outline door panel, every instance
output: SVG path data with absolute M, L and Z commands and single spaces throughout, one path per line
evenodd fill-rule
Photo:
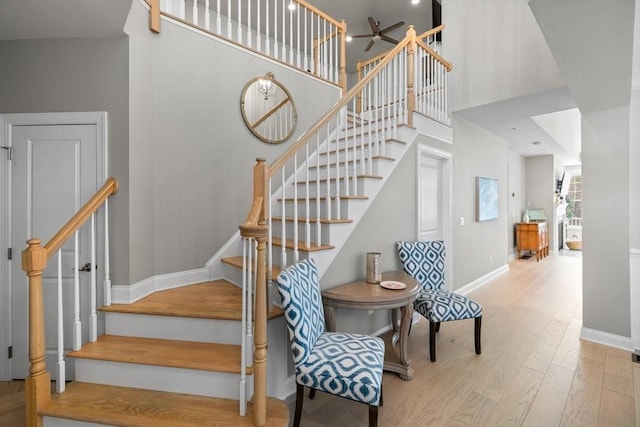
M 43 246 L 95 192 L 98 187 L 97 176 L 97 134 L 95 125 L 58 125 L 54 126 L 12 126 L 13 157 L 11 199 L 11 242 L 17 253 L 26 247 L 25 242 L 31 238 L 40 238 Z M 23 378 L 28 375 L 28 322 L 27 311 L 28 281 L 17 256 L 16 262 L 12 262 L 12 344 L 14 348 L 14 356 L 12 360 L 12 378 Z M 45 307 L 45 333 L 48 369 L 55 378 L 57 331 L 57 254 L 53 254 L 43 275 L 43 292 Z M 72 348 L 74 253 L 74 239 L 70 238 L 62 247 L 63 302 L 65 316 L 64 344 L 66 352 Z M 90 231 L 86 224 L 79 232 L 79 266 L 90 260 Z M 81 306 L 86 312 L 89 299 L 89 274 L 80 273 Z M 82 324 L 82 334 L 85 341 L 88 336 L 88 321 Z M 73 374 L 72 366 L 67 365 L 67 379 L 71 379 Z M 88 313 L 83 312 L 80 319 L 86 320 Z
M 419 240 L 440 240 L 444 238 L 443 225 L 443 209 L 442 205 L 443 201 L 442 189 L 443 187 L 442 160 L 421 154 L 420 159 L 420 170 L 419 177 L 420 181 L 419 190 L 420 209 L 419 214 Z

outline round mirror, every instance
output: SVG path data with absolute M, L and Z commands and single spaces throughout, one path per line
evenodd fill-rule
M 244 86 L 241 97 L 241 111 L 244 122 L 249 129 L 256 137 L 265 142 L 274 144 L 285 142 L 293 133 L 297 123 L 297 115 L 295 105 L 289 92 L 282 84 L 277 81 L 272 73 L 268 73 L 267 75 L 253 79 Z

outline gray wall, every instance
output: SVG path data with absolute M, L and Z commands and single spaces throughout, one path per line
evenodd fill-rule
M 508 253 L 510 257 L 516 257 L 515 223 L 521 222 L 526 206 L 526 167 L 525 158 L 514 152 L 509 149 L 508 156 L 508 192 L 507 196 L 508 200 L 509 219 L 508 234 Z
M 555 178 L 556 174 L 555 169 L 554 157 L 551 155 L 527 157 L 525 161 L 526 167 L 526 177 L 525 206 L 531 209 L 544 209 L 548 220 L 547 225 L 549 233 L 549 242 L 554 241 L 554 237 L 557 232 L 554 228 L 555 205 L 554 204 Z
M 471 123 L 454 116 L 454 144 L 448 144 L 420 135 L 414 144 L 424 144 L 453 154 L 452 218 L 465 217 L 465 226 L 453 225 L 453 243 L 447 252 L 452 258 L 452 288 L 458 289 L 508 263 L 507 168 L 508 153 L 505 142 Z M 397 257 L 395 243 L 399 240 L 412 240 L 416 238 L 417 208 L 415 196 L 417 190 L 416 165 L 416 147 L 411 147 L 375 200 L 365 216 L 338 255 L 321 280 L 321 288 L 326 289 L 365 277 L 365 253 L 369 251 L 382 252 L 382 271 L 402 269 Z M 499 220 L 480 223 L 476 221 L 476 176 L 490 177 L 499 179 Z M 339 310 L 337 314 L 337 327 L 341 330 L 356 332 L 374 332 L 389 323 L 388 314 L 384 312 L 369 314 L 365 311 Z
M 583 223 L 583 326 L 589 328 L 625 337 L 630 337 L 629 291 L 630 287 L 629 266 L 630 229 L 629 206 L 630 202 L 629 183 L 629 152 L 630 110 L 628 106 L 612 109 L 582 114 L 582 135 Z
M 128 91 L 128 39 L 124 37 L 4 41 L 0 42 L 0 56 L 2 64 L 0 68 L 0 113 L 68 112 L 103 111 L 108 112 L 108 129 L 109 175 L 117 177 L 120 185 L 119 193 L 110 202 L 111 215 L 111 235 L 113 251 L 111 259 L 113 283 L 128 283 L 129 250 L 128 245 L 128 180 L 129 176 L 128 153 L 129 138 L 128 133 L 129 122 Z
M 135 1 L 125 29 L 130 38 L 131 131 L 130 170 L 131 214 L 130 218 L 131 240 L 131 283 L 155 275 L 201 268 L 238 229 L 240 222 L 245 219 L 252 199 L 252 168 L 257 157 L 265 157 L 268 165 L 293 143 L 297 137 L 335 103 L 339 96 L 339 89 L 256 55 L 163 21 L 160 34 L 152 34 L 147 28 L 148 12 Z M 297 106 L 298 122 L 295 136 L 282 145 L 270 145 L 256 139 L 244 125 L 240 111 L 240 94 L 246 82 L 270 71 L 289 89 Z

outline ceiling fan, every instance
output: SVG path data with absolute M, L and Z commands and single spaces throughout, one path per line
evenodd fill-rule
M 404 25 L 404 21 L 401 21 L 394 24 L 383 29 L 380 29 L 380 21 L 375 21 L 372 17 L 368 17 L 368 21 L 371 28 L 372 34 L 367 34 L 355 35 L 351 38 L 363 38 L 367 37 L 371 39 L 369 43 L 365 49 L 365 53 L 369 51 L 377 41 L 382 40 L 393 44 L 397 44 L 400 42 L 392 38 L 386 35 L 386 34 L 391 32 Z

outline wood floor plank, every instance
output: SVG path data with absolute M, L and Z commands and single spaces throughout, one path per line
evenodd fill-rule
M 598 419 L 598 426 L 607 427 L 624 427 L 635 425 L 634 408 L 634 398 L 605 388 L 603 388 L 600 409 Z
M 522 425 L 527 427 L 550 426 L 558 426 L 561 420 L 575 371 L 558 365 L 551 364 L 548 369 L 528 413 Z
M 544 377 L 543 373 L 534 370 L 523 366 L 518 372 L 509 385 L 503 397 L 499 402 L 488 421 L 488 425 L 508 425 L 521 426 L 533 402 Z
M 581 359 L 578 363 L 571 388 L 569 391 L 568 398 L 561 422 L 561 426 L 596 426 L 600 409 L 600 402 L 603 390 L 604 364 L 587 359 Z

